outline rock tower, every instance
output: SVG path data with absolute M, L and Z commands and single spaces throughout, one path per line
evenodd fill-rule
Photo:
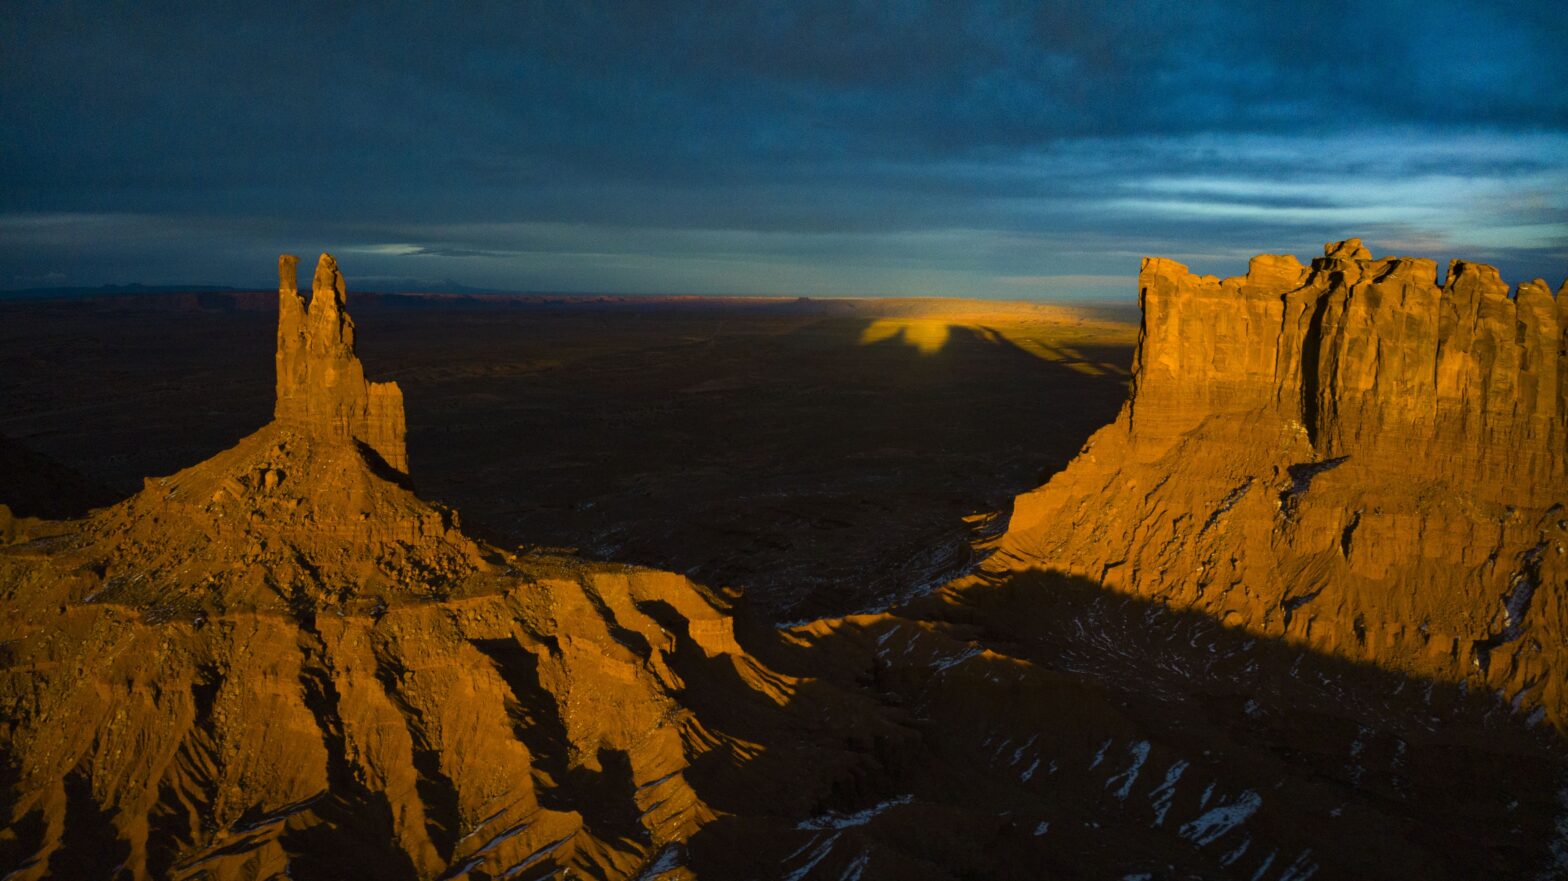
M 354 324 L 345 310 L 345 282 L 332 255 L 321 254 L 313 279 L 311 300 L 307 303 L 298 291 L 296 256 L 284 254 L 279 257 L 279 311 L 275 419 L 280 425 L 302 433 L 343 438 L 358 442 L 401 476 L 408 474 L 402 394 L 396 383 L 368 383 L 355 352 Z

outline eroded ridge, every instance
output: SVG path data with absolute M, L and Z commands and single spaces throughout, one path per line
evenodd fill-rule
M 1440 287 L 1432 260 L 1374 257 L 1358 239 L 1330 244 L 1308 267 L 1287 255 L 1259 255 L 1241 278 L 1198 277 L 1173 260 L 1145 259 L 1139 281 L 1144 315 L 1131 396 L 1117 422 L 1098 433 L 1078 460 L 1049 484 L 1020 498 L 994 567 L 1018 567 L 1045 561 L 1115 588 L 1196 608 L 1269 634 L 1282 634 L 1326 651 L 1420 674 L 1483 683 L 1525 714 L 1568 725 L 1566 549 L 1568 542 L 1568 381 L 1568 285 L 1554 297 L 1544 280 L 1522 283 L 1513 297 L 1493 267 L 1453 260 Z

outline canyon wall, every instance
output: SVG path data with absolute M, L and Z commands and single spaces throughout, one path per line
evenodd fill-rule
M 1373 257 L 1358 239 L 1332 244 L 1307 267 L 1289 255 L 1254 257 L 1245 276 L 1220 280 L 1157 257 L 1143 261 L 1139 284 L 1144 316 L 1131 394 L 1117 422 L 1095 435 L 1075 463 L 1045 486 L 1019 498 L 993 568 L 1056 568 L 1097 579 L 1107 586 L 1206 612 L 1228 623 L 1390 669 L 1492 687 L 1520 712 L 1567 724 L 1567 541 L 1568 381 L 1568 289 L 1555 297 L 1541 280 L 1522 284 L 1513 298 L 1493 267 L 1454 260 L 1441 287 L 1431 260 Z

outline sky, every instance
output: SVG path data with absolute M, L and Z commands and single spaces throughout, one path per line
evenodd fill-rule
M 0 43 L 0 289 L 133 283 L 274 287 L 276 253 L 335 253 L 352 289 L 807 295 L 938 295 L 1050 300 L 1133 301 L 1139 258 L 1166 255 L 1205 273 L 1238 274 L 1254 252 L 1320 254 L 1324 242 L 1360 235 L 1378 253 L 1494 262 L 1510 282 L 1543 276 L 1555 287 L 1568 275 L 1568 8 L 1559 0 L 1381 2 L 881 3 L 687 3 L 363 4 L 4 3 Z

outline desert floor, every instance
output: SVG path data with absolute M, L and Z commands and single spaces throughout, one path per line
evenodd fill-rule
M 459 509 L 467 530 L 506 546 L 569 548 L 591 558 L 651 565 L 745 592 L 745 606 L 779 622 L 873 608 L 954 574 L 969 562 L 968 539 L 1019 492 L 1037 486 L 1074 456 L 1090 433 L 1113 418 L 1125 395 L 1136 328 L 1134 310 L 1041 307 L 956 300 L 530 299 L 379 296 L 349 293 L 370 378 L 397 380 L 406 396 L 409 453 L 419 493 Z M 264 293 L 0 302 L 0 435 L 79 472 L 104 488 L 92 503 L 129 495 L 146 476 L 165 475 L 211 456 L 268 421 L 272 402 L 275 294 Z

